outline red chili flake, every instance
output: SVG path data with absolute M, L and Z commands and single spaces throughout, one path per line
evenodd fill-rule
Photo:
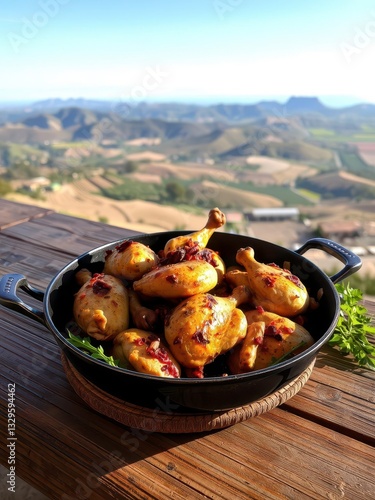
M 256 309 L 259 314 L 263 314 L 265 311 L 263 307 L 258 305 L 257 307 L 256 305 Z
M 160 339 L 154 335 L 150 335 L 145 342 L 148 346 L 145 352 L 151 357 L 157 360 L 164 365 L 161 368 L 162 371 L 166 372 L 174 378 L 178 378 L 179 374 L 177 369 L 175 365 L 173 364 L 168 352 L 165 348 L 161 347 L 154 348 L 151 344 L 156 343 L 159 345 Z
M 301 288 L 302 288 L 302 284 L 299 278 L 296 276 L 292 274 L 291 274 L 288 276 L 285 277 L 290 280 L 292 282 L 297 286 Z
M 107 295 L 110 290 L 113 287 L 101 279 L 97 278 L 93 284 L 93 293 L 100 296 L 104 296 Z
M 115 247 L 118 252 L 119 253 L 123 252 L 130 246 L 134 243 L 132 240 L 125 240 L 120 244 Z
M 210 343 L 210 341 L 203 330 L 198 330 L 197 332 L 193 334 L 192 339 L 199 343 L 199 344 L 206 345 Z
M 184 261 L 189 261 L 198 260 L 205 261 L 211 264 L 212 266 L 217 267 L 218 264 L 214 257 L 218 254 L 212 250 L 208 249 L 200 250 L 198 242 L 189 239 L 185 245 L 175 250 L 170 252 L 166 256 L 159 252 L 160 258 L 161 256 L 160 265 L 163 266 Z
M 258 336 L 254 338 L 254 343 L 257 345 L 261 345 L 263 343 L 264 337 L 262 336 Z
M 266 327 L 264 334 L 266 336 L 275 338 L 277 340 L 282 340 L 282 336 L 279 329 L 274 325 L 271 324 Z
M 203 249 L 196 255 L 196 259 L 205 261 L 210 264 L 214 267 L 216 267 L 218 266 L 218 262 L 214 259 L 215 254 L 212 250 L 208 249 Z
M 95 280 L 99 279 L 103 279 L 105 277 L 104 273 L 97 273 L 93 274 L 92 278 L 91 278 L 89 283 L 92 285 L 94 284 Z
M 106 250 L 105 254 L 105 258 L 106 260 L 108 256 L 109 257 L 113 252 L 113 250 Z
M 140 346 L 144 345 L 146 343 L 146 339 L 142 337 L 143 338 L 136 338 L 133 342 L 135 345 Z
M 81 293 L 79 297 L 80 300 L 82 300 L 86 297 L 86 293 Z
M 166 277 L 166 281 L 168 281 L 168 282 L 173 284 L 178 282 L 178 280 L 175 274 L 171 274 Z
M 207 294 L 206 297 L 207 300 L 206 307 L 210 309 L 213 309 L 213 306 L 217 304 L 218 303 L 214 296 L 210 295 L 212 294 Z
M 280 266 L 273 262 L 266 264 L 271 267 L 278 268 L 276 269 L 281 269 Z
M 166 364 L 161 367 L 161 371 L 165 372 L 174 378 L 179 378 L 179 373 L 175 365 L 171 363 L 170 364 Z
M 186 253 L 184 249 L 177 249 L 179 250 L 168 252 L 169 253 L 165 257 L 160 260 L 160 265 L 164 266 L 165 265 L 173 264 L 184 261 L 185 259 Z
M 276 281 L 276 277 L 275 277 L 271 275 L 269 276 L 267 276 L 263 277 L 263 281 L 264 281 L 267 287 L 274 287 Z

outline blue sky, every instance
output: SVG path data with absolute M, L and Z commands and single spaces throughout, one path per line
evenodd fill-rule
M 2 69 L 0 80 L 0 101 L 35 100 L 56 97 L 78 97 L 119 100 L 246 102 L 264 98 L 286 98 L 291 95 L 317 95 L 334 104 L 364 101 L 375 102 L 375 3 L 368 0 L 288 0 L 106 0 L 3 0 L 0 13 L 0 61 Z

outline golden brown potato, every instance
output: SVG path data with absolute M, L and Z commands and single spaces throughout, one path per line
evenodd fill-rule
M 167 242 L 164 248 L 164 253 L 166 257 L 170 251 L 172 252 L 191 244 L 191 243 L 196 244 L 199 250 L 201 250 L 206 247 L 208 242 L 214 231 L 224 225 L 226 221 L 225 215 L 217 208 L 213 208 L 209 213 L 206 225 L 201 229 L 195 232 L 190 233 L 186 235 L 182 235 L 171 239 Z
M 305 287 L 298 277 L 292 274 L 290 271 L 282 269 L 275 265 L 262 264 L 255 259 L 253 249 L 249 247 L 238 250 L 236 256 L 237 262 L 245 267 L 248 276 L 249 284 L 253 297 L 254 304 L 262 307 L 266 310 L 288 317 L 297 315 L 305 311 L 309 305 L 309 296 Z
M 261 321 L 255 322 L 248 325 L 245 339 L 232 350 L 228 358 L 228 366 L 232 374 L 236 374 L 245 373 L 253 369 L 256 360 L 258 348 L 263 342 L 265 327 L 265 323 Z
M 216 297 L 208 293 L 203 293 L 192 296 L 177 305 L 165 322 L 165 338 L 173 354 L 182 365 L 188 368 L 200 368 L 214 360 L 218 355 L 222 354 L 230 349 L 246 336 L 247 324 L 245 314 L 236 307 L 248 299 L 248 290 L 244 287 L 238 287 L 230 297 Z
M 112 356 L 124 363 L 129 362 L 136 371 L 161 377 L 175 378 L 179 378 L 181 374 L 180 367 L 167 347 L 163 345 L 159 337 L 152 333 L 134 328 L 122 332 L 115 337 L 112 353 Z
M 183 261 L 175 264 L 171 264 L 159 267 L 151 271 L 138 280 L 133 283 L 133 288 L 136 292 L 148 297 L 156 297 L 169 299 L 182 298 L 209 291 L 217 285 L 218 277 L 216 270 L 212 265 L 204 261 Z
M 269 366 L 292 353 L 297 354 L 304 351 L 314 343 L 314 340 L 310 333 L 303 327 L 290 319 L 278 315 L 270 312 L 259 310 L 252 310 L 245 313 L 246 318 L 249 325 L 255 322 L 264 322 L 265 326 L 263 341 L 259 346 L 257 350 L 256 359 L 253 365 L 253 370 L 264 368 Z
M 82 285 L 79 291 L 75 294 L 73 308 L 73 312 L 74 318 L 79 327 L 90 336 L 98 340 L 103 340 L 107 341 L 112 339 L 129 325 L 129 307 L 128 294 L 127 290 L 121 281 L 115 277 L 103 273 L 92 275 L 90 273 L 85 275 L 90 279 Z M 82 278 L 82 274 L 77 277 L 79 282 Z
M 145 274 L 158 265 L 159 259 L 153 250 L 144 244 L 130 240 L 125 240 L 124 242 L 116 246 L 114 250 L 108 252 L 105 258 L 104 273 L 113 275 L 131 281 L 140 279 Z

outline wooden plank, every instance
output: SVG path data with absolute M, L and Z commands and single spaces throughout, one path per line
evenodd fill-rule
M 127 238 L 141 233 L 129 230 L 82 219 L 78 219 L 60 214 L 52 213 L 40 220 L 36 219 L 26 224 L 8 228 L 6 232 L 7 236 L 26 242 L 29 242 L 37 248 L 48 248 L 58 250 L 63 250 L 73 257 L 78 256 L 87 251 L 107 243 Z
M 111 491 L 114 484 L 118 491 L 129 492 L 129 498 L 262 498 L 266 499 L 311 498 L 333 498 L 345 492 L 345 498 L 360 499 L 370 498 L 375 486 L 373 448 L 278 409 L 228 429 L 202 436 L 163 436 L 156 434 L 134 433 L 95 414 L 85 422 L 77 411 L 70 416 L 57 407 L 51 408 L 48 391 L 42 400 L 34 394 L 25 394 L 20 388 L 17 399 L 20 424 L 17 429 L 20 472 L 27 460 L 26 480 L 51 476 L 51 481 L 34 484 L 42 491 L 50 494 L 52 488 L 55 496 L 63 498 L 77 498 L 84 487 L 90 494 L 97 493 L 106 486 Z M 97 421 L 106 432 L 98 431 Z M 29 453 L 33 459 L 26 460 Z
M 40 217 L 42 217 L 53 212 L 53 210 L 41 208 L 33 205 L 30 205 L 13 202 L 4 199 L 0 199 L 0 231 L 6 228 Z
M 300 392 L 283 405 L 284 409 L 314 421 L 373 446 L 375 445 L 375 372 L 364 368 L 359 368 L 351 359 L 347 359 L 330 347 L 326 345 L 318 355 L 317 361 L 309 381 Z
M 227 429 L 210 433 L 185 435 L 164 435 L 127 428 L 94 412 L 80 400 L 68 383 L 62 368 L 59 349 L 51 333 L 39 323 L 2 308 L 0 318 L 0 385 L 5 395 L 8 382 L 16 382 L 17 428 L 17 474 L 51 498 L 136 498 L 246 499 L 335 498 L 361 499 L 372 498 L 375 489 L 374 416 L 374 372 L 359 368 L 348 358 L 344 358 L 333 349 L 326 347 L 320 353 L 310 380 L 299 393 L 280 408 Z M 34 285 L 45 288 L 56 273 L 75 256 L 100 244 L 123 238 L 124 229 L 52 213 L 0 231 L 0 272 L 15 272 L 28 273 Z M 6 442 L 6 398 L 0 398 L 0 440 Z M 0 446 L 0 462 L 7 465 L 7 450 Z
M 130 498 L 156 498 L 170 494 L 177 498 L 256 498 L 273 499 L 334 497 L 344 492 L 347 498 L 366 498 L 375 486 L 373 448 L 319 424 L 279 409 L 228 429 L 210 434 L 181 436 L 153 434 L 126 428 L 89 410 L 77 397 L 66 381 L 58 356 L 58 350 L 51 341 L 44 348 L 44 353 L 38 354 L 39 340 L 44 333 L 30 320 L 17 326 L 15 314 L 10 311 L 0 322 L 4 340 L 0 357 L 3 373 L 8 373 L 1 383 L 17 382 L 17 435 L 18 471 L 22 477 L 49 496 L 76 498 L 86 490 L 94 499 L 126 491 Z M 40 478 L 51 477 L 47 485 Z M 52 472 L 61 468 L 62 462 L 64 466 L 58 474 Z M 0 428 L 7 429 L 3 421 Z M 27 337 L 28 343 L 21 343 Z

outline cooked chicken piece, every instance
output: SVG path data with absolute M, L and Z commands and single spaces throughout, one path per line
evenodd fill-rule
M 245 339 L 239 344 L 237 344 L 231 352 L 228 358 L 228 366 L 232 374 L 236 374 L 245 373 L 253 369 L 256 360 L 258 348 L 263 342 L 265 327 L 265 323 L 261 321 L 257 321 L 248 325 Z
M 218 284 L 220 284 L 223 280 L 226 270 L 226 266 L 223 260 L 217 252 L 208 248 L 205 249 L 199 252 L 199 256 L 201 257 L 209 263 L 214 267 L 217 273 L 218 277 Z
M 159 258 L 152 249 L 142 243 L 130 240 L 126 240 L 115 247 L 113 251 L 108 251 L 105 257 L 104 273 L 109 274 L 131 281 L 139 279 L 146 273 L 157 266 L 159 262 Z
M 254 250 L 250 247 L 238 249 L 236 256 L 237 262 L 245 267 L 248 276 L 249 284 L 253 296 L 252 300 L 256 306 L 260 306 L 267 310 L 287 317 L 294 316 L 303 312 L 309 307 L 309 296 L 305 287 L 298 277 L 274 264 L 263 264 L 257 261 L 254 257 Z
M 128 291 L 119 279 L 110 275 L 102 274 L 95 274 L 87 273 L 88 281 L 82 285 L 79 291 L 75 294 L 73 308 L 73 313 L 75 320 L 80 328 L 90 336 L 98 340 L 110 340 L 123 330 L 129 327 L 129 308 Z M 81 281 L 84 273 L 78 274 L 78 281 Z
M 75 278 L 76 281 L 79 286 L 81 286 L 83 285 L 92 278 L 92 272 L 85 268 L 82 268 L 76 273 Z
M 247 272 L 239 269 L 230 269 L 232 270 L 228 270 L 225 274 L 225 279 L 226 281 L 232 289 L 238 286 L 246 286 L 250 288 L 250 285 Z
M 218 277 L 216 270 L 212 265 L 204 261 L 185 261 L 159 267 L 146 274 L 139 280 L 133 283 L 133 288 L 136 292 L 148 297 L 159 297 L 168 299 L 183 298 L 200 293 L 208 292 L 217 285 Z
M 181 374 L 180 367 L 167 347 L 165 347 L 157 336 L 150 332 L 134 328 L 122 332 L 115 337 L 112 353 L 112 356 L 124 363 L 129 362 L 136 371 L 161 377 L 179 378 Z
M 191 242 L 199 247 L 199 251 L 206 247 L 209 240 L 215 230 L 223 226 L 226 220 L 225 215 L 217 208 L 213 208 L 209 213 L 206 225 L 200 230 L 186 235 L 182 235 L 171 239 L 167 242 L 164 248 L 164 255 L 167 256 L 169 252 L 172 252 L 191 244 Z
M 226 267 L 224 262 L 216 251 L 208 248 L 204 248 L 203 250 L 199 250 L 198 246 L 193 244 L 191 246 L 187 245 L 185 247 L 168 253 L 168 256 L 161 259 L 160 265 L 166 265 L 186 261 L 192 261 L 196 260 L 205 261 L 212 265 L 215 269 L 217 273 L 218 277 L 218 283 L 222 282 L 224 275 L 226 271 Z
M 245 315 L 237 306 L 248 300 L 248 290 L 244 287 L 237 287 L 229 297 L 216 297 L 208 293 L 200 293 L 189 298 L 177 305 L 165 322 L 165 338 L 174 356 L 183 366 L 194 370 L 187 370 L 188 374 L 201 371 L 202 367 L 230 349 L 245 337 L 247 326 Z
M 158 315 L 154 310 L 142 305 L 138 296 L 137 293 L 132 290 L 129 290 L 129 305 L 130 315 L 135 325 L 138 329 L 145 330 L 153 330 L 158 320 Z
M 310 333 L 303 327 L 290 319 L 278 315 L 258 308 L 258 310 L 252 310 L 245 313 L 246 318 L 249 325 L 256 323 L 263 322 L 265 326 L 263 341 L 259 338 L 260 345 L 257 350 L 255 362 L 252 367 L 253 370 L 264 368 L 269 366 L 291 354 L 297 354 L 304 351 L 314 343 L 314 340 Z

